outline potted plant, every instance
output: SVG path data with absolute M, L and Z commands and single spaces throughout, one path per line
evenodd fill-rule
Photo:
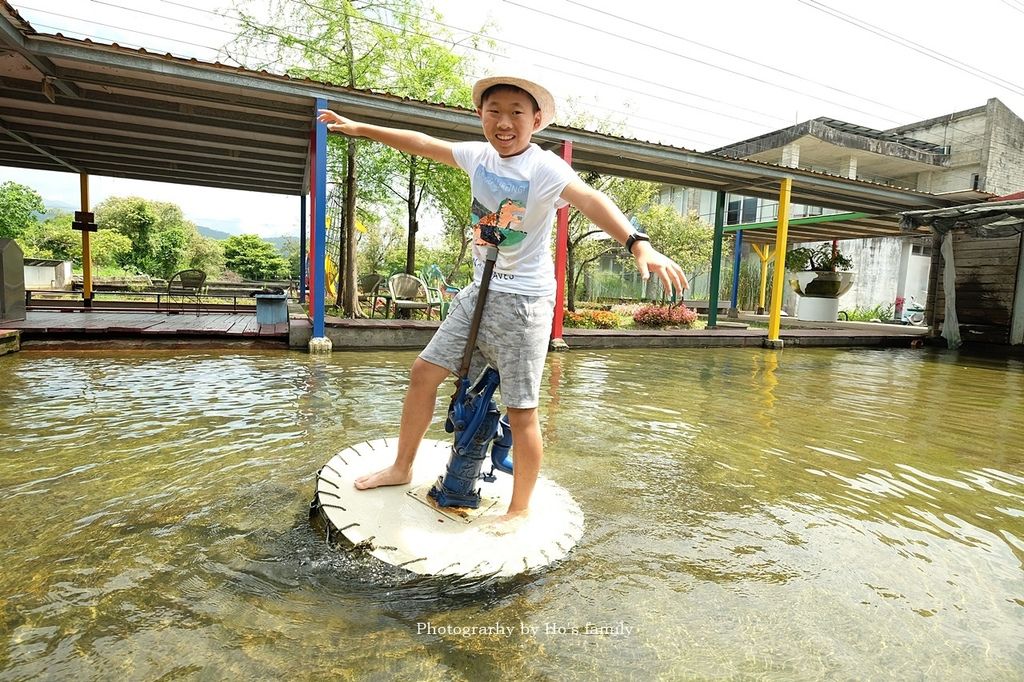
M 789 272 L 788 279 L 792 287 L 801 298 L 798 307 L 798 319 L 813 321 L 836 321 L 838 314 L 838 298 L 849 290 L 853 283 L 852 260 L 828 242 L 815 247 L 798 247 L 786 253 L 786 267 Z

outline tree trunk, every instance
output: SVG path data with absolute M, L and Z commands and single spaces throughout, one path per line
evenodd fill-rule
M 415 259 L 416 233 L 418 229 L 416 197 L 416 156 L 410 156 L 409 176 L 407 200 L 408 224 L 407 254 L 406 265 L 406 273 L 411 274 L 415 274 Z
M 348 145 L 345 202 L 345 214 L 343 238 L 346 247 L 344 299 L 344 312 L 347 317 L 353 317 L 358 308 L 358 293 L 356 283 L 356 241 L 355 237 L 356 189 L 356 149 L 357 143 L 355 139 L 350 139 Z
M 346 248 L 343 308 L 346 317 L 354 317 L 358 308 L 358 293 L 356 285 L 355 213 L 357 197 L 356 185 L 357 141 L 351 137 L 347 145 L 345 204 L 345 216 L 343 238 Z M 356 88 L 355 73 L 355 60 L 351 32 L 351 21 L 347 12 L 344 17 L 345 48 L 347 56 L 348 76 L 348 87 Z

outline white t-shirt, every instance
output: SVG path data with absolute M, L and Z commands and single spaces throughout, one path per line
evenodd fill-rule
M 455 162 L 470 175 L 473 201 L 472 208 L 474 279 L 478 284 L 482 278 L 487 242 L 499 241 L 499 253 L 490 285 L 492 290 L 536 296 L 553 295 L 556 287 L 550 244 L 550 236 L 556 209 L 567 204 L 559 198 L 565 186 L 578 177 L 571 167 L 556 155 L 532 143 L 524 153 L 503 159 L 488 142 L 463 142 L 452 145 Z

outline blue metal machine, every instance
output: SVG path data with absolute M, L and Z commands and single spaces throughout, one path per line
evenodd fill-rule
M 497 256 L 497 248 L 492 246 L 487 249 L 485 266 L 461 368 L 456 383 L 456 391 L 451 401 L 445 427 L 447 432 L 455 435 L 445 474 L 441 476 L 428 493 L 441 507 L 479 507 L 481 498 L 478 480 L 495 481 L 494 470 L 512 474 L 512 436 L 507 417 L 501 415 L 493 396 L 500 383 L 498 370 L 488 366 L 472 384 L 469 370 L 492 273 Z M 492 467 L 488 474 L 480 475 L 489 447 Z

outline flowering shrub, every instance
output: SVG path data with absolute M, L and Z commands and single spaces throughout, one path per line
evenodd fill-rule
M 672 326 L 691 327 L 697 316 L 696 312 L 681 304 L 676 306 L 647 305 L 642 307 L 633 314 L 633 319 L 636 324 L 647 327 L 663 327 Z
M 611 312 L 605 310 L 583 309 L 575 312 L 570 311 L 566 311 L 564 317 L 564 322 L 565 326 L 577 328 L 598 329 L 612 329 L 620 327 L 618 316 Z

